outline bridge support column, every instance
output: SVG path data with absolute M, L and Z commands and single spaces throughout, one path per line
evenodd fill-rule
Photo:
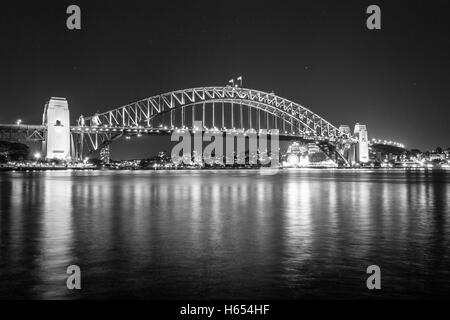
M 240 122 L 241 128 L 244 128 L 243 117 L 243 108 L 241 103 L 240 106 Z
M 202 128 L 205 128 L 206 127 L 205 120 L 205 103 L 203 103 L 202 116 Z
M 234 105 L 232 101 L 231 106 L 231 127 L 233 130 L 234 126 Z
M 226 128 L 225 127 L 225 119 L 224 106 L 224 102 L 222 102 L 222 129 Z
M 212 128 L 216 127 L 215 126 L 215 104 L 213 101 L 212 108 Z

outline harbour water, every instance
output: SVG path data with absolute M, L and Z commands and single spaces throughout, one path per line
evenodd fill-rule
M 450 171 L 356 170 L 267 170 L 157 171 L 86 171 L 0 172 L 0 299 L 83 299 L 124 298 L 159 299 L 273 299 L 448 298 L 450 291 Z M 377 264 L 381 269 L 382 290 L 369 291 L 366 286 L 366 267 Z M 68 265 L 78 265 L 81 269 L 82 289 L 74 292 L 66 288 Z

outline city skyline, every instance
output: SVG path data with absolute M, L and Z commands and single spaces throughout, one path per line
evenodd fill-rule
M 444 88 L 449 84 L 447 72 L 449 65 L 444 53 L 450 42 L 439 31 L 447 22 L 437 4 L 424 8 L 421 2 L 410 3 L 408 14 L 404 15 L 404 7 L 381 2 L 383 30 L 370 31 L 365 28 L 365 2 L 338 4 L 301 4 L 297 12 L 288 12 L 288 6 L 257 6 L 247 3 L 234 12 L 231 19 L 214 5 L 188 3 L 146 6 L 140 3 L 133 3 L 123 11 L 117 5 L 78 3 L 82 10 L 82 30 L 70 31 L 65 28 L 65 2 L 57 5 L 41 4 L 7 6 L 3 11 L 12 13 L 2 20 L 9 28 L 2 28 L 2 51 L 0 83 L 5 90 L 2 103 L 12 107 L 2 108 L 1 123 L 13 123 L 19 118 L 26 123 L 39 124 L 45 102 L 52 96 L 62 96 L 68 99 L 73 124 L 80 114 L 88 116 L 98 111 L 102 112 L 153 95 L 178 89 L 208 85 L 225 85 L 229 79 L 242 75 L 245 87 L 270 91 L 299 103 L 325 118 L 335 125 L 361 123 L 367 125 L 369 137 L 399 141 L 411 149 L 429 150 L 438 147 L 448 148 L 448 130 L 446 126 L 448 93 Z M 113 146 L 116 157 L 138 150 L 132 143 L 121 143 Z M 164 139 L 151 138 L 145 144 L 149 150 L 166 149 Z M 161 18 L 169 16 L 172 11 L 178 19 L 169 22 Z M 9 18 L 19 16 L 24 19 Z

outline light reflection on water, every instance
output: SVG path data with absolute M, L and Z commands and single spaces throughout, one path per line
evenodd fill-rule
M 227 299 L 358 298 L 381 297 L 390 298 L 447 297 L 450 292 L 449 193 L 450 172 L 325 171 L 313 170 L 249 171 L 123 172 L 74 172 L 0 173 L 0 298 L 146 298 Z M 365 286 L 365 269 L 372 264 L 380 265 L 382 272 L 382 292 L 369 292 Z M 66 290 L 66 267 L 72 264 L 81 265 L 83 290 L 76 292 Z

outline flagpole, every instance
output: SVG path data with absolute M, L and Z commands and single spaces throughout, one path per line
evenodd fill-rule
M 234 126 L 234 113 L 233 111 L 234 107 L 233 100 L 231 100 L 231 127 L 233 130 Z M 232 83 L 232 88 L 234 88 L 234 79 L 232 79 L 228 82 L 231 83 Z M 233 90 L 232 92 L 232 98 L 233 96 Z
M 244 127 L 243 120 L 243 107 L 241 103 L 240 104 L 240 121 L 241 129 L 245 128 Z M 242 88 L 242 76 L 240 76 L 236 79 L 240 82 L 240 88 Z

